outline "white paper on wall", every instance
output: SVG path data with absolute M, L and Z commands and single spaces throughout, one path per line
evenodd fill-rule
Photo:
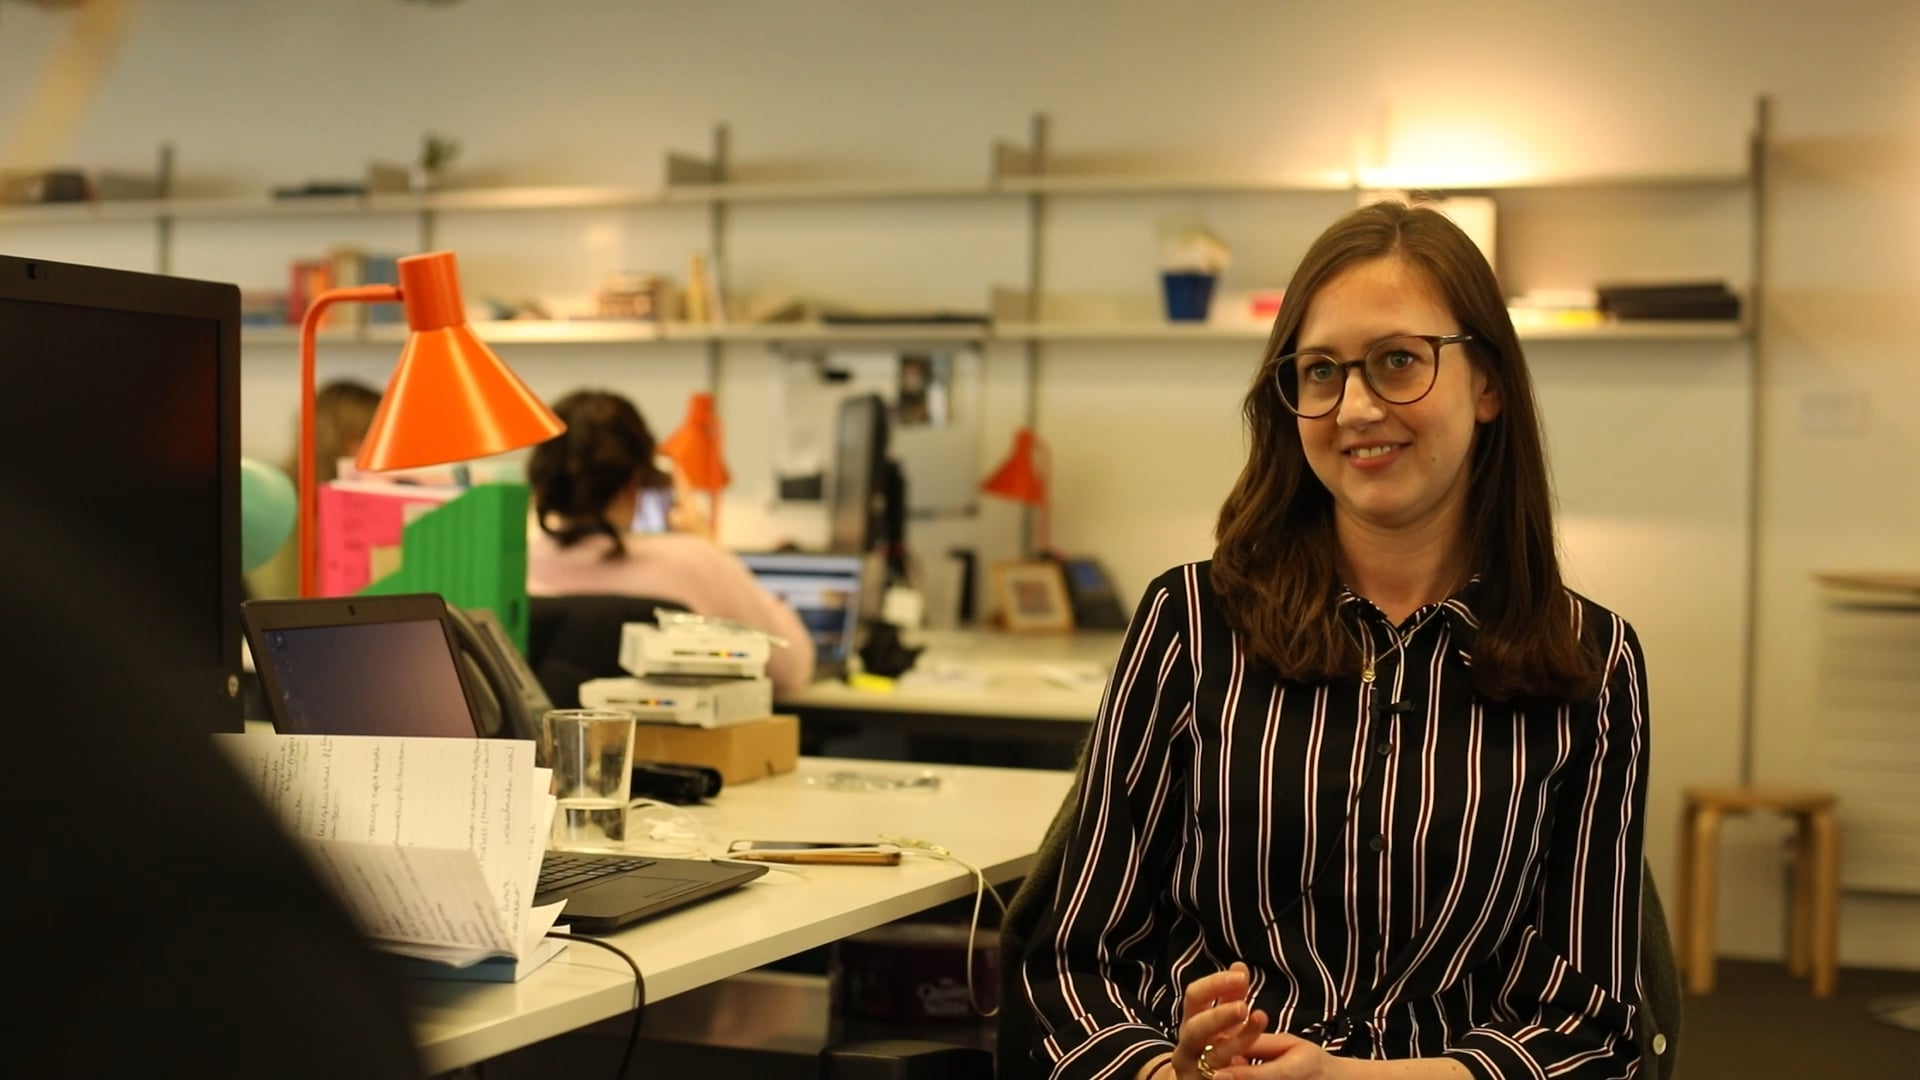
M 795 496 L 796 481 L 818 476 L 822 494 L 832 489 L 834 427 L 841 402 L 856 395 L 877 393 L 886 404 L 889 421 L 890 456 L 899 462 L 906 479 L 909 513 L 920 516 L 968 513 L 974 508 L 979 480 L 979 402 L 983 364 L 978 349 L 965 346 L 889 347 L 857 346 L 795 352 L 785 358 L 772 403 L 775 491 L 788 490 L 785 501 L 807 503 L 817 500 Z

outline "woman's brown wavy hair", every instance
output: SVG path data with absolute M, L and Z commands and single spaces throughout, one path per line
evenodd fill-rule
M 609 560 L 625 557 L 624 529 L 605 519 L 606 508 L 638 477 L 642 487 L 666 487 L 671 481 L 655 463 L 656 440 L 636 406 L 629 400 L 608 390 L 579 390 L 553 404 L 552 409 L 566 425 L 564 433 L 536 446 L 526 467 L 538 526 L 567 548 L 591 535 L 610 539 Z
M 1429 208 L 1383 201 L 1348 213 L 1328 228 L 1309 248 L 1288 285 L 1259 370 L 1244 401 L 1250 456 L 1219 514 L 1211 579 L 1227 619 L 1248 653 L 1289 681 L 1313 682 L 1354 673 L 1359 667 L 1358 647 L 1340 624 L 1337 600 L 1341 589 L 1330 494 L 1309 468 L 1295 418 L 1280 401 L 1271 376 L 1274 358 L 1293 351 L 1308 306 L 1324 283 L 1352 265 L 1393 255 L 1421 268 L 1472 340 L 1461 347 L 1498 395 L 1501 411 L 1475 433 L 1463 530 L 1470 571 L 1481 576 L 1472 607 L 1481 624 L 1471 650 L 1474 685 L 1481 696 L 1496 701 L 1568 701 L 1592 692 L 1598 681 L 1599 658 L 1582 645 L 1557 561 L 1548 468 L 1527 365 L 1492 269 L 1470 238 L 1449 219 Z

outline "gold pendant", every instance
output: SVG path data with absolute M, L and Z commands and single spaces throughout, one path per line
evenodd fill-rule
M 1363 683 L 1370 684 L 1375 681 L 1375 671 L 1373 667 L 1369 666 L 1363 669 L 1361 676 Z

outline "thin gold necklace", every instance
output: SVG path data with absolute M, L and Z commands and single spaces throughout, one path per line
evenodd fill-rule
M 1362 654 L 1361 681 L 1365 684 L 1373 684 L 1377 675 L 1375 659 L 1372 649 L 1370 633 L 1364 635 L 1356 634 L 1352 627 L 1343 622 L 1343 627 Z M 1404 638 L 1388 626 L 1388 634 L 1393 640 L 1392 654 L 1403 656 Z

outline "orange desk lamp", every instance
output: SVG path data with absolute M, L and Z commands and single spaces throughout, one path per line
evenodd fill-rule
M 658 445 L 659 452 L 672 459 L 677 470 L 693 488 L 707 492 L 709 503 L 708 523 L 711 535 L 718 536 L 720 491 L 730 483 L 730 477 L 722 456 L 721 427 L 712 393 L 699 392 L 692 395 L 683 424 Z
M 449 252 L 433 252 L 398 259 L 399 284 L 340 288 L 315 296 L 301 322 L 301 394 L 299 464 L 299 529 L 300 591 L 303 598 L 315 595 L 317 489 L 314 466 L 315 390 L 315 338 L 322 315 L 335 302 L 403 302 L 410 332 L 393 375 L 372 420 L 355 464 L 368 471 L 419 467 L 487 456 L 545 441 L 565 431 L 565 425 L 475 335 L 466 322 L 454 255 Z
M 1031 429 L 1023 427 L 1016 432 L 1014 446 L 1009 456 L 981 486 L 981 491 L 1034 507 L 1033 541 L 1035 553 L 1043 558 L 1051 553 L 1048 520 L 1048 484 L 1047 475 L 1050 470 L 1050 453 L 1045 444 Z

